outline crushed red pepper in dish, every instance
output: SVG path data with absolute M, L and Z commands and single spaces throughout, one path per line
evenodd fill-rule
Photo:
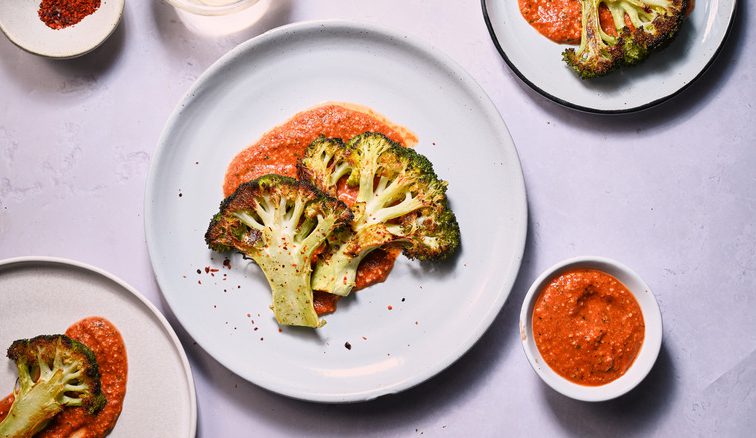
M 541 291 L 535 303 L 532 318 L 532 327 L 536 345 L 545 362 L 558 374 L 575 383 L 591 386 L 604 385 L 621 377 L 631 366 L 638 354 L 644 341 L 645 327 L 643 316 L 639 305 L 632 293 L 616 278 L 602 271 L 590 269 L 576 269 L 565 272 L 551 280 Z
M 56 30 L 71 26 L 78 23 L 82 20 L 96 11 L 100 6 L 102 0 L 42 0 L 39 7 L 38 14 L 39 18 L 49 27 Z

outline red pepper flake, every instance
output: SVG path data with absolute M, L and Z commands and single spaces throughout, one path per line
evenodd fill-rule
M 344 345 L 347 350 L 351 350 L 352 347 L 350 343 L 346 341 Z
M 367 340 L 367 337 L 363 336 L 362 337 L 363 340 Z
M 199 281 L 198 279 L 198 284 L 201 285 L 202 284 L 200 279 Z
M 389 305 L 387 307 L 388 310 L 392 310 L 393 308 L 393 306 Z
M 252 316 L 250 315 L 252 314 L 248 313 L 245 315 L 249 318 Z
M 38 12 L 39 19 L 52 29 L 60 29 L 74 25 L 80 22 L 81 20 L 95 12 L 100 6 L 102 0 L 41 0 Z
M 210 272 L 210 267 L 206 266 L 204 269 L 204 270 L 206 274 Z
M 231 269 L 231 265 L 230 260 L 231 259 L 225 258 L 223 262 L 223 266 L 229 269 Z
M 279 333 L 282 333 L 283 330 L 279 327 L 278 330 Z

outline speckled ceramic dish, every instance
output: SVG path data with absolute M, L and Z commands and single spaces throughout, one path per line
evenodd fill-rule
M 197 414 L 194 382 L 183 347 L 169 323 L 152 304 L 134 289 L 111 274 L 83 263 L 52 257 L 21 257 L 0 261 L 0 351 L 4 351 L 15 340 L 45 334 L 63 333 L 70 325 L 86 317 L 101 316 L 112 322 L 122 335 L 128 356 L 127 390 L 121 414 L 110 437 L 168 437 L 195 438 Z M 0 399 L 12 391 L 17 375 L 15 368 L 3 353 L 0 359 Z
M 525 298 L 521 309 L 520 322 L 520 334 L 524 351 L 532 367 L 543 381 L 555 390 L 569 397 L 584 401 L 604 401 L 618 397 L 633 389 L 645 378 L 652 368 L 660 351 L 662 339 L 662 321 L 659 306 L 651 290 L 639 276 L 625 265 L 607 258 L 594 256 L 583 256 L 562 261 L 547 269 L 534 281 Z M 551 279 L 570 269 L 593 269 L 605 272 L 616 278 L 633 294 L 642 312 L 645 326 L 644 340 L 641 349 L 629 369 L 617 379 L 601 386 L 588 386 L 574 383 L 559 375 L 545 362 L 536 345 L 532 327 L 532 317 L 536 298 Z
M 102 0 L 100 7 L 90 15 L 85 17 L 79 22 L 71 26 L 59 29 L 53 29 L 47 26 L 38 15 L 40 0 L 5 0 L 0 2 L 0 28 L 15 45 L 31 53 L 51 58 L 60 59 L 74 58 L 90 52 L 101 44 L 113 33 L 121 19 L 124 7 L 124 0 Z

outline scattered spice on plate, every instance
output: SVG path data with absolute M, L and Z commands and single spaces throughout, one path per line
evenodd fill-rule
M 38 14 L 39 18 L 49 27 L 57 30 L 74 25 L 93 13 L 100 7 L 101 0 L 42 0 L 39 7 Z
M 350 343 L 346 341 L 344 345 L 347 350 L 351 350 L 352 347 Z

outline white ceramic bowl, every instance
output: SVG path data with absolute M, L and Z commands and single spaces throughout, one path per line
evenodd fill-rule
M 102 0 L 100 7 L 90 15 L 73 25 L 62 29 L 53 29 L 47 26 L 38 16 L 40 1 L 6 1 L 0 1 L 0 28 L 15 45 L 31 53 L 51 58 L 62 59 L 73 58 L 88 53 L 100 45 L 113 33 L 121 19 L 125 0 Z
M 553 389 L 571 398 L 584 401 L 605 401 L 621 396 L 635 387 L 648 375 L 658 356 L 662 340 L 662 322 L 660 310 L 656 300 L 650 289 L 638 275 L 623 264 L 607 258 L 592 256 L 583 256 L 562 261 L 543 272 L 532 284 L 523 302 L 520 318 L 520 333 L 524 351 L 531 365 L 540 378 Z M 645 326 L 644 342 L 635 360 L 625 374 L 612 382 L 599 386 L 591 386 L 576 384 L 559 375 L 546 364 L 535 343 L 532 330 L 532 317 L 535 301 L 543 287 L 553 278 L 570 269 L 596 269 L 612 275 L 622 283 L 632 292 L 640 307 L 643 315 Z

